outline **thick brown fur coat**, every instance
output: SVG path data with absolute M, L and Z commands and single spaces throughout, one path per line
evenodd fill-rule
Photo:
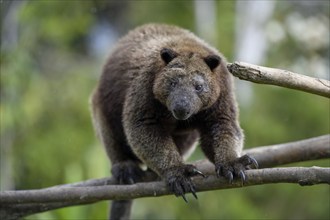
M 207 158 L 214 163 L 217 174 L 226 178 L 230 181 L 236 176 L 245 179 L 244 172 L 245 168 L 256 161 L 247 156 L 240 157 L 243 144 L 243 135 L 238 120 L 238 113 L 232 85 L 232 77 L 227 69 L 225 58 L 216 50 L 190 32 L 174 26 L 155 24 L 149 24 L 137 28 L 131 31 L 119 41 L 110 56 L 105 66 L 98 85 L 92 97 L 92 104 L 94 125 L 112 163 L 112 174 L 120 184 L 129 184 L 138 181 L 142 174 L 140 165 L 144 164 L 166 181 L 170 189 L 178 196 L 184 196 L 188 192 L 195 193 L 190 177 L 197 174 L 201 174 L 195 167 L 184 163 L 183 156 L 189 153 L 199 138 L 201 147 Z

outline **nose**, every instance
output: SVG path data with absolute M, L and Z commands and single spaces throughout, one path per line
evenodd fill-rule
M 172 112 L 174 117 L 179 120 L 183 120 L 187 119 L 190 115 L 190 107 L 188 99 L 185 97 L 174 103 L 174 104 Z

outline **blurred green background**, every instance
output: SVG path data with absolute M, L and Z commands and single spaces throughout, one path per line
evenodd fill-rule
M 189 29 L 215 46 L 232 62 L 237 60 L 294 71 L 302 74 L 329 79 L 329 22 L 330 10 L 329 1 L 131 1 L 75 0 L 13 1 L 1 0 L 1 82 L 0 86 L 1 164 L 1 190 L 16 189 L 33 189 L 109 176 L 110 166 L 102 146 L 95 136 L 92 128 L 88 102 L 90 94 L 96 84 L 106 58 L 117 39 L 135 26 L 151 22 L 159 22 L 173 24 Z M 198 193 L 198 201 L 189 196 L 188 205 L 173 196 L 139 199 L 135 201 L 132 213 L 132 219 L 330 219 L 329 185 L 305 187 L 287 184 L 274 184 L 246 188 Z M 330 104 L 328 99 L 292 90 L 277 87 L 253 84 L 236 80 L 237 95 L 240 106 L 241 123 L 246 135 L 246 148 L 292 141 L 330 133 Z M 62 209 L 31 216 L 25 219 L 106 219 L 108 211 L 108 202 L 101 202 L 96 204 Z M 330 166 L 329 159 L 296 164 L 292 166 Z M 197 150 L 192 159 L 202 159 L 203 155 Z

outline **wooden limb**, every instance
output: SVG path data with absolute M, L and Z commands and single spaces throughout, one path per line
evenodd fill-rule
M 330 158 L 330 135 L 325 135 L 316 137 L 293 142 L 286 143 L 268 146 L 264 146 L 248 149 L 243 151 L 243 154 L 247 154 L 255 158 L 258 162 L 260 168 L 267 168 L 297 162 L 312 160 Z M 214 165 L 206 160 L 202 160 L 194 162 L 198 169 L 207 174 L 211 174 L 214 173 Z
M 10 191 L 2 192 L 0 201 L 2 205 L 31 203 L 68 202 L 90 203 L 103 200 L 125 200 L 146 197 L 156 197 L 171 194 L 164 182 L 160 181 L 159 182 L 139 183 L 131 185 L 114 185 L 78 187 L 65 187 L 49 189 L 35 190 L 28 190 Z M 245 172 L 248 180 L 243 186 L 248 186 L 273 183 L 296 183 L 302 185 L 310 185 L 326 183 L 326 184 L 330 184 L 330 168 L 310 167 L 312 168 L 294 167 L 288 168 L 269 168 L 257 170 L 250 170 Z M 223 178 L 218 178 L 214 175 L 205 178 L 199 177 L 194 178 L 194 182 L 198 191 L 204 191 L 220 189 L 243 187 L 240 181 L 231 184 Z
M 256 83 L 265 84 L 275 85 L 279 86 L 298 90 L 330 98 L 330 81 L 322 79 L 315 78 L 295 73 L 285 70 L 278 69 L 259 66 L 242 62 L 235 62 L 233 63 L 229 63 L 227 67 L 232 74 L 238 78 Z
M 258 162 L 260 168 L 271 167 L 297 162 L 319 159 L 326 158 L 330 158 L 330 135 L 324 135 L 322 136 L 293 142 L 275 145 L 269 146 L 260 147 L 246 150 L 245 153 L 253 156 Z
M 294 162 L 303 161 L 326 158 L 330 158 L 330 134 L 318 137 L 299 141 L 277 145 L 268 146 L 249 149 L 243 152 L 255 157 L 258 161 L 260 167 L 269 167 L 286 164 Z M 35 200 L 31 202 L 20 200 L 22 191 L 5 191 L 0 193 L 0 199 L 1 205 L 0 212 L 0 216 L 6 219 L 20 217 L 64 207 L 92 203 L 100 200 L 89 196 L 85 197 L 80 194 L 81 197 L 67 201 L 53 201 L 47 200 L 41 201 Z M 300 173 L 304 170 L 303 175 L 307 175 L 307 179 L 301 175 L 300 184 L 309 183 L 323 183 L 320 180 L 314 181 L 317 176 L 328 172 L 322 168 L 318 169 L 311 168 L 309 170 L 298 168 L 294 171 L 290 169 L 287 173 L 285 169 L 272 169 L 252 170 L 247 172 L 249 181 L 244 185 L 270 183 L 270 177 L 274 182 L 284 182 L 289 181 L 285 176 L 293 175 L 297 179 L 296 183 L 299 183 L 296 171 L 298 169 Z M 94 194 L 93 189 L 112 190 L 108 188 L 102 189 L 102 187 L 116 187 L 120 189 L 126 186 L 108 186 L 114 184 L 112 178 L 101 178 L 70 184 L 66 184 L 33 191 L 34 196 L 40 193 L 44 195 L 51 190 L 57 190 L 58 194 L 62 194 L 70 199 L 70 192 L 77 193 L 76 188 L 79 188 L 78 191 L 87 189 L 88 194 Z M 211 176 L 206 179 L 195 178 L 197 189 L 201 191 L 211 190 L 221 185 L 219 189 L 227 187 L 228 188 L 237 187 L 239 186 L 226 184 L 223 180 L 214 177 L 214 165 L 206 160 L 193 162 L 199 170 Z M 147 173 L 145 182 L 153 181 L 157 178 L 150 173 Z M 153 187 L 157 187 L 159 183 L 154 183 L 146 186 Z M 315 177 L 309 178 L 310 172 L 314 173 Z M 16 198 L 19 202 L 15 203 L 9 203 Z M 323 179 L 326 183 L 329 180 L 323 175 Z M 198 186 L 198 181 L 203 181 Z M 158 192 L 155 195 L 163 195 Z M 121 197 L 115 197 L 116 200 Z M 31 193 L 28 189 L 26 192 Z M 139 186 L 142 184 L 134 184 Z M 135 198 L 133 193 L 131 196 Z M 274 176 L 278 176 L 276 179 Z
M 1 203 L 0 216 L 4 219 L 15 219 L 40 212 L 48 211 L 52 209 L 76 205 L 88 204 L 104 200 L 112 200 L 116 199 L 120 200 L 147 197 L 157 197 L 171 194 L 163 181 L 157 182 L 139 183 L 131 185 L 115 185 L 97 186 L 75 187 L 64 187 L 48 189 L 19 191 L 10 191 L 2 192 L 0 201 Z M 321 184 L 325 183 L 330 185 L 330 168 L 324 168 L 314 167 L 310 168 L 294 167 L 288 168 L 272 168 L 256 170 L 250 170 L 246 172 L 247 182 L 245 182 L 244 187 L 256 185 L 276 183 L 295 183 L 303 186 L 308 185 Z M 198 192 L 223 189 L 243 187 L 242 183 L 237 181 L 230 185 L 225 179 L 220 179 L 213 175 L 204 178 L 200 177 L 193 178 L 194 183 Z

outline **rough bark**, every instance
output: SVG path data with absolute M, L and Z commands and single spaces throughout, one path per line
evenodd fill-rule
M 295 73 L 285 70 L 278 69 L 259 66 L 242 62 L 236 62 L 228 64 L 228 68 L 233 75 L 243 80 L 252 81 L 250 82 L 265 84 L 275 85 L 302 91 L 330 98 L 330 81 L 322 79 L 310 77 L 308 76 Z
M 93 203 L 103 200 L 116 199 L 129 199 L 150 196 L 157 196 L 166 195 L 170 193 L 163 182 L 151 182 L 157 178 L 150 173 L 147 173 L 144 183 L 122 186 L 115 185 L 111 178 L 94 179 L 72 184 L 66 184 L 38 190 L 8 191 L 0 192 L 0 199 L 1 205 L 0 212 L 0 216 L 6 219 L 15 219 L 16 217 L 25 216 L 58 208 L 77 205 Z M 269 167 L 286 164 L 294 162 L 326 158 L 330 158 L 330 134 L 318 137 L 284 144 L 260 147 L 244 151 L 258 160 L 260 167 Z M 326 183 L 330 184 L 330 168 L 317 168 L 319 167 L 305 168 L 294 167 L 290 168 L 277 168 L 254 170 L 250 170 L 246 172 L 248 180 L 244 185 L 245 186 L 273 183 L 296 183 L 302 185 L 309 185 Z M 198 191 L 205 191 L 219 189 L 242 187 L 241 183 L 228 184 L 225 180 L 215 177 L 214 166 L 206 160 L 202 160 L 194 163 L 200 170 L 209 175 L 207 178 L 195 178 L 194 182 Z
M 73 187 L 63 187 L 50 189 L 32 190 L 23 190 L 2 192 L 0 202 L 4 205 L 10 204 L 41 203 L 64 202 L 73 202 L 78 201 L 82 203 L 89 203 L 104 200 L 125 200 L 146 197 L 168 195 L 172 193 L 167 188 L 164 182 L 160 181 L 155 182 L 139 183 L 131 185 L 117 185 L 95 186 Z M 298 167 L 291 167 L 287 168 L 268 168 L 257 170 L 249 170 L 246 174 L 248 181 L 244 185 L 245 186 L 273 183 L 296 183 L 302 185 L 310 185 L 326 183 L 330 185 L 330 168 L 310 167 L 312 168 Z M 194 178 L 194 182 L 198 191 L 205 191 L 218 189 L 235 188 L 244 186 L 240 181 L 233 184 L 228 183 L 225 179 L 216 177 L 215 175 L 211 175 L 205 178 L 201 177 Z

